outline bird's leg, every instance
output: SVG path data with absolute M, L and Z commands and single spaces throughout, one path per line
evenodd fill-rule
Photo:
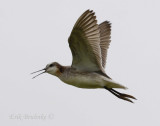
M 127 94 L 121 93 L 117 91 L 112 88 L 110 88 L 104 87 L 104 88 L 113 94 L 117 97 L 119 98 L 133 103 L 134 102 L 129 99 L 129 98 L 136 99 L 136 98 L 132 96 Z

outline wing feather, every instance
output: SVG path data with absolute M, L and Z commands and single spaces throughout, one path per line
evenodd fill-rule
M 100 30 L 98 25 L 97 22 L 95 14 L 93 11 L 87 10 L 81 15 L 75 24 L 72 31 L 70 36 L 68 40 L 69 41 L 69 45 L 71 50 L 73 59 L 72 62 L 72 67 L 75 68 L 80 71 L 100 71 L 104 72 L 104 70 L 102 66 L 101 52 L 100 45 Z
M 110 38 L 111 32 L 111 24 L 107 21 L 104 22 L 99 25 L 100 31 L 100 46 L 101 50 L 102 64 L 103 68 L 105 68 L 107 55 L 107 51 L 109 47 L 111 40 L 110 41 L 111 36 Z

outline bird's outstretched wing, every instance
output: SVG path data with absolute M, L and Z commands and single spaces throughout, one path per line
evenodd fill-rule
M 99 27 L 97 23 L 96 16 L 94 16 L 95 13 L 89 10 L 87 10 L 81 15 L 74 26 L 70 36 L 68 40 L 69 41 L 69 45 L 71 50 L 73 59 L 72 62 L 72 67 L 75 68 L 80 71 L 100 71 L 104 72 L 104 70 L 102 66 L 101 52 L 100 45 L 100 32 Z
M 100 33 L 100 46 L 101 50 L 102 64 L 103 68 L 105 68 L 107 55 L 107 51 L 109 47 L 111 40 L 110 41 L 111 36 L 110 38 L 111 32 L 111 24 L 107 21 L 104 22 L 99 25 Z

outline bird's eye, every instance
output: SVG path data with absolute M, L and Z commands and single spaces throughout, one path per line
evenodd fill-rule
M 53 67 L 53 64 L 50 64 L 49 67 Z

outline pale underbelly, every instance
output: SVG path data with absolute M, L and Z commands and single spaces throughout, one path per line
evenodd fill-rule
M 61 79 L 62 81 L 70 85 L 71 85 L 81 88 L 103 88 L 104 87 L 104 83 L 103 85 L 104 81 L 103 82 L 102 78 L 94 76 L 95 77 L 86 76 L 82 76 L 78 77 L 76 76 L 74 77 L 70 77 L 66 79 Z
M 99 74 L 95 73 L 71 73 L 69 74 L 64 74 L 61 76 L 59 76 L 59 80 L 60 78 L 63 82 L 68 84 L 74 86 L 81 88 L 102 88 L 106 87 L 111 88 L 121 88 L 126 89 L 126 87 L 114 81 Z

